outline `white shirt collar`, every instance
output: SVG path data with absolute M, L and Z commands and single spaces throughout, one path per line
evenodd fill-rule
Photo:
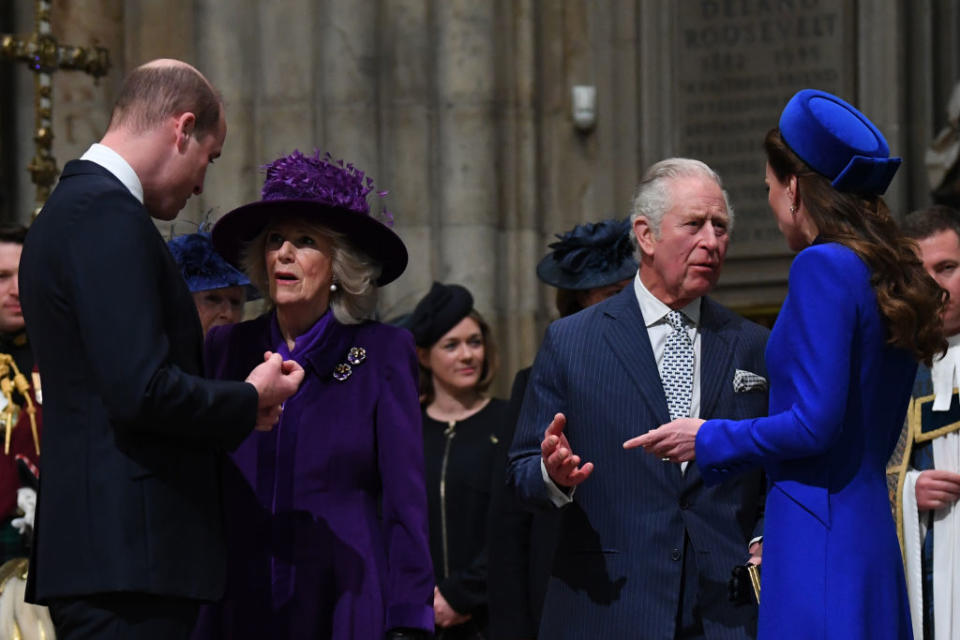
M 960 377 L 956 374 L 960 366 L 960 334 L 947 337 L 948 349 L 943 356 L 934 360 L 931 370 L 931 377 L 935 398 L 932 411 L 947 411 L 950 406 L 954 388 L 957 386 L 957 381 Z
M 672 309 L 652 294 L 643 284 L 638 270 L 634 280 L 634 290 L 647 327 L 664 322 L 666 316 Z M 702 298 L 697 298 L 680 309 L 693 326 L 699 326 Z
M 109 147 L 99 143 L 94 143 L 79 159 L 93 162 L 104 168 L 116 177 L 142 205 L 144 201 L 143 189 L 139 178 L 134 170 L 122 156 Z

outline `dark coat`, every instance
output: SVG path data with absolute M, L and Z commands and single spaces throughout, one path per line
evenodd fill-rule
M 666 398 L 633 286 L 625 288 L 619 295 L 552 324 L 537 357 L 509 457 L 508 476 L 522 501 L 530 507 L 553 510 L 541 473 L 541 440 L 556 411 L 567 415 L 565 432 L 576 455 L 596 465 L 591 477 L 576 488 L 572 503 L 562 508 L 562 521 L 539 632 L 541 638 L 634 637 L 639 633 L 650 640 L 673 639 L 683 581 L 693 591 L 707 639 L 743 639 L 753 637 L 757 608 L 730 604 L 726 587 L 733 567 L 748 560 L 747 544 L 760 531 L 764 488 L 761 473 L 755 472 L 718 487 L 706 488 L 694 463 L 682 475 L 679 467 L 641 451 L 624 451 L 623 441 L 669 421 Z M 734 393 L 733 380 L 737 368 L 766 376 L 763 357 L 767 331 L 704 297 L 701 309 L 700 416 L 758 416 L 766 414 L 766 392 Z
M 455 611 L 473 616 L 467 623 L 444 631 L 442 638 L 470 637 L 477 630 L 485 630 L 487 620 L 487 522 L 490 500 L 491 476 L 508 421 L 506 401 L 494 398 L 479 412 L 454 424 L 454 430 L 449 430 L 447 424 L 432 419 L 423 411 L 424 435 L 432 555 L 436 582 L 441 593 Z
M 493 471 L 487 539 L 487 579 L 490 616 L 489 637 L 493 640 L 516 640 L 536 637 L 551 570 L 560 522 L 560 512 L 556 510 L 531 512 L 524 508 L 511 487 L 506 486 L 507 452 L 510 448 L 532 368 L 528 367 L 517 372 L 510 394 L 507 424 L 510 429 L 500 443 L 500 451 Z
M 253 385 L 202 379 L 202 331 L 192 297 L 147 211 L 111 173 L 90 161 L 71 161 L 31 230 L 23 250 L 19 276 L 21 301 L 37 364 L 43 375 L 43 466 L 27 596 L 33 601 L 106 592 L 129 591 L 199 599 L 215 599 L 222 594 L 225 564 L 218 471 L 223 449 L 235 447 L 255 424 L 258 399 Z

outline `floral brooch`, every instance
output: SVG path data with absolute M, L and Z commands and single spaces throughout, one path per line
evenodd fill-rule
M 334 379 L 340 382 L 346 381 L 353 374 L 353 367 L 360 365 L 366 360 L 366 352 L 365 348 L 355 346 L 350 348 L 346 356 L 346 361 L 337 364 L 334 368 L 332 375 Z

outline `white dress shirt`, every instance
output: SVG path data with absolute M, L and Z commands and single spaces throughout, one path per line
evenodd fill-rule
M 141 204 L 145 203 L 142 185 L 135 171 L 123 157 L 111 148 L 99 143 L 95 143 L 79 158 L 97 164 L 107 170 L 117 178 Z

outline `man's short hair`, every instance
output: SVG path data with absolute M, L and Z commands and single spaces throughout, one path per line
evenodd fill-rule
M 11 243 L 21 245 L 23 245 L 27 234 L 27 227 L 19 224 L 4 223 L 0 223 L 0 243 Z
M 121 88 L 112 112 L 109 129 L 122 126 L 139 133 L 151 130 L 168 118 L 190 112 L 197 116 L 193 135 L 197 140 L 216 131 L 219 124 L 222 105 L 221 96 L 203 75 L 188 65 L 172 65 L 145 65 L 137 68 L 128 75 Z
M 953 230 L 960 239 L 960 211 L 944 205 L 934 205 L 927 208 L 913 212 L 907 215 L 902 226 L 902 230 L 905 235 L 916 240 L 922 240 L 942 231 Z

